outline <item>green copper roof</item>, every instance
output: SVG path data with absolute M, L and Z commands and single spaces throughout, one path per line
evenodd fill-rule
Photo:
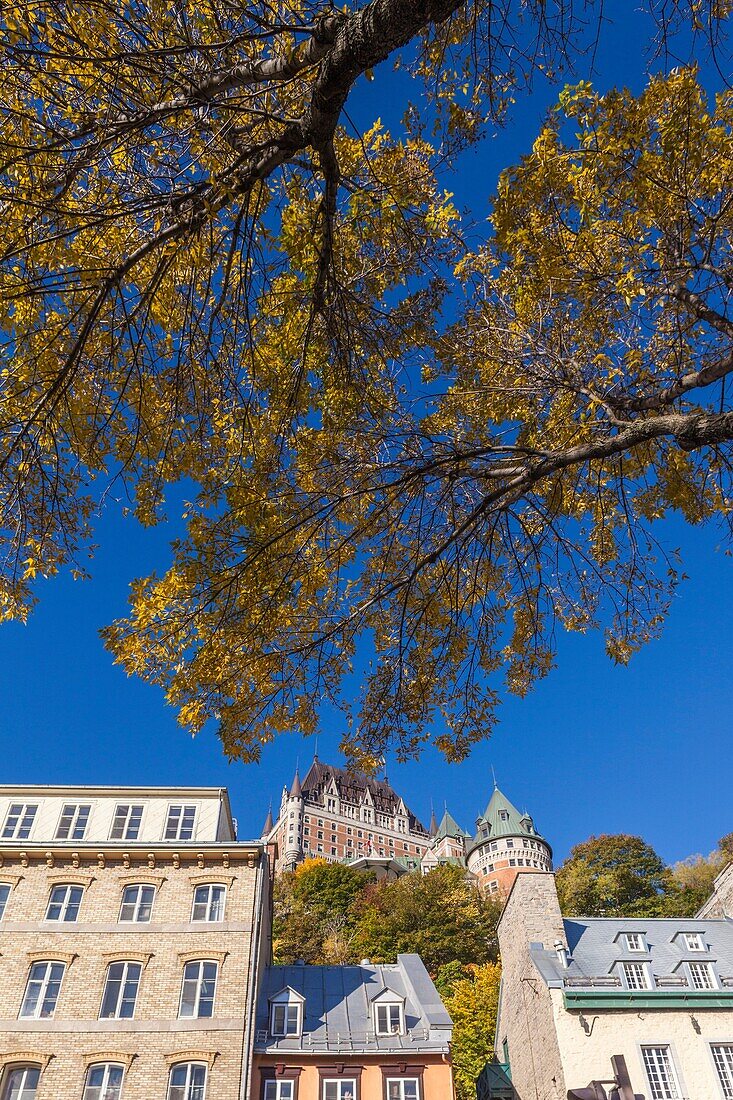
M 473 839 L 473 846 L 500 837 L 528 836 L 540 839 L 547 844 L 535 828 L 532 818 L 527 814 L 521 813 L 503 794 L 499 789 L 495 788 L 483 816 L 477 822 L 477 832 Z
M 461 828 L 447 810 L 446 810 L 435 835 L 435 840 L 439 840 L 448 837 L 470 837 L 470 834 Z

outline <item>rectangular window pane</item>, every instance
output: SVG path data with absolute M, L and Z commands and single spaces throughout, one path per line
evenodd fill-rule
M 0 883 L 0 920 L 3 917 L 10 893 L 10 885 L 5 883 Z
M 714 1044 L 711 1048 L 714 1062 L 725 1100 L 733 1100 L 733 1044 Z
M 56 839 L 69 839 L 78 840 L 83 839 L 91 809 L 91 804 L 65 804 L 63 809 L 56 834 Z
M 627 985 L 630 990 L 640 990 L 649 988 L 649 981 L 647 971 L 644 963 L 623 963 L 623 969 Z
M 173 805 L 169 807 L 165 833 L 165 839 L 190 840 L 193 836 L 196 810 L 196 806 Z
M 125 804 L 119 804 L 116 808 L 110 838 L 115 839 L 125 839 L 134 840 L 138 839 L 143 810 L 143 805 Z
M 651 1091 L 651 1100 L 681 1100 L 671 1059 L 669 1046 L 660 1047 L 642 1047 L 642 1053 Z
M 705 963 L 688 963 L 693 988 L 700 990 L 705 990 L 714 989 L 715 985 L 709 964 Z
M 37 810 L 37 804 L 14 803 L 10 806 L 2 834 L 3 839 L 27 839 L 30 833 Z

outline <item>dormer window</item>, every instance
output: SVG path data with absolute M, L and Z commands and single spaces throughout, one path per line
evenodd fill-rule
M 508 811 L 504 810 L 500 810 L 498 815 L 500 821 L 504 822 L 508 821 L 509 817 Z
M 298 1037 L 302 1034 L 302 1023 L 304 998 L 294 990 L 288 987 L 270 999 L 270 1032 L 272 1036 L 277 1038 Z
M 702 934 L 697 932 L 684 933 L 684 939 L 687 950 L 693 952 L 701 952 L 705 951 L 705 944 Z
M 378 1036 L 398 1035 L 403 1034 L 404 1029 L 403 1020 L 403 1005 L 399 1002 L 387 1002 L 375 1005 L 375 1029 Z
M 629 952 L 646 952 L 646 946 L 644 934 L 636 932 L 630 932 L 625 934 L 626 948 Z
M 626 988 L 633 991 L 642 990 L 647 990 L 652 988 L 648 967 L 645 963 L 635 962 L 622 963 L 622 971 Z
M 697 990 L 712 990 L 717 988 L 717 985 L 711 964 L 706 962 L 692 962 L 687 964 L 690 980 L 690 985 Z

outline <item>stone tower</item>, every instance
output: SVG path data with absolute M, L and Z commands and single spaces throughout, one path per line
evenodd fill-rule
M 303 860 L 303 824 L 304 802 L 298 768 L 297 768 L 290 789 L 284 788 L 279 819 L 283 824 L 287 823 L 287 828 L 283 829 L 280 842 L 282 846 L 281 863 L 281 870 L 292 870 Z
M 530 816 L 519 812 L 496 786 L 483 816 L 477 818 L 477 830 L 474 838 L 466 843 L 466 860 L 468 868 L 476 877 L 485 893 L 499 893 L 507 896 L 518 873 L 526 869 L 552 871 L 552 850 L 546 840 L 538 833 Z

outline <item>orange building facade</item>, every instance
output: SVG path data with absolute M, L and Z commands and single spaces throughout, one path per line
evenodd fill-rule
M 418 955 L 400 955 L 396 964 L 376 966 L 365 961 L 359 966 L 272 966 L 263 975 L 257 1009 L 252 1080 L 252 1100 L 453 1100 L 454 1094 L 450 1054 L 451 1022 Z

